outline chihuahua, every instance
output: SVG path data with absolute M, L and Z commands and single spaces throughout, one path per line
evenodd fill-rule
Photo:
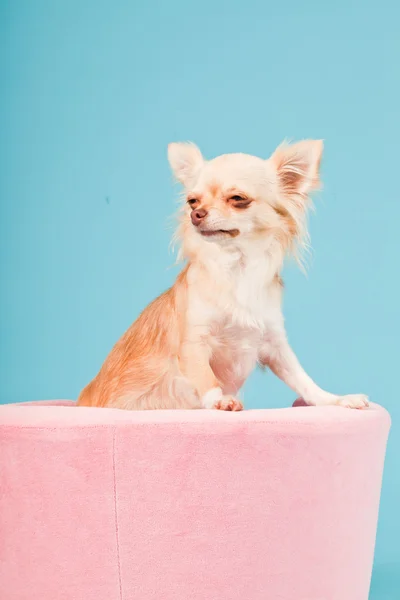
M 308 245 L 307 211 L 311 203 L 308 195 L 320 186 L 319 168 L 323 147 L 322 141 L 305 140 L 291 145 L 283 143 L 268 160 L 244 154 L 227 154 L 207 161 L 193 143 L 171 143 L 168 149 L 168 158 L 175 177 L 182 184 L 184 192 L 177 235 L 181 243 L 180 257 L 186 260 L 186 265 L 173 286 L 149 305 L 113 348 L 98 374 L 82 391 L 78 400 L 79 405 L 139 410 L 144 409 L 193 409 L 201 408 L 238 411 L 244 407 L 236 395 L 257 363 L 270 369 L 309 405 L 319 406 L 332 405 L 361 409 L 368 406 L 368 397 L 361 394 L 339 396 L 321 389 L 302 368 L 287 340 L 281 308 L 283 285 L 280 274 L 285 256 L 293 252 L 301 262 L 301 250 Z

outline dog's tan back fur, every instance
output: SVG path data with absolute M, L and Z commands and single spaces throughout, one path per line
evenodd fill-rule
M 187 293 L 186 270 L 181 273 L 172 289 L 168 290 L 151 303 L 114 346 L 97 376 L 84 388 L 79 397 L 78 404 L 82 406 L 110 406 L 127 407 L 135 403 L 136 409 L 167 408 L 174 397 L 174 407 L 193 408 L 194 390 L 182 384 L 182 377 L 179 371 L 179 353 L 184 325 L 184 316 L 186 311 Z

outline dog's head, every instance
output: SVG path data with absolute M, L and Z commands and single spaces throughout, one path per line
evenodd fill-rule
M 282 144 L 268 160 L 244 154 L 229 154 L 220 156 L 209 161 L 205 160 L 196 145 L 189 143 L 171 143 L 168 149 L 169 162 L 176 177 L 184 187 L 185 208 L 180 232 L 185 246 L 199 250 L 204 243 L 213 243 L 224 247 L 232 244 L 245 246 L 266 239 L 272 240 L 284 250 L 290 249 L 303 242 L 307 235 L 306 224 L 306 213 L 309 193 L 319 187 L 319 167 L 323 146 L 322 141 L 307 140 L 292 145 Z

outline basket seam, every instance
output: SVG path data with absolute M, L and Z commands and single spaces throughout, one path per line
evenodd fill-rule
M 116 475 L 115 452 L 116 428 L 114 426 L 113 437 L 112 453 L 113 473 L 114 502 L 115 520 L 116 548 L 117 552 L 118 581 L 119 583 L 119 594 L 120 600 L 123 600 L 122 587 L 121 569 L 120 554 L 119 529 L 118 519 L 117 504 L 117 496 Z

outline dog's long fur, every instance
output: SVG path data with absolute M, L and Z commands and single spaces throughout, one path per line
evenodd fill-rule
M 242 405 L 235 395 L 257 363 L 268 367 L 310 405 L 336 404 L 361 409 L 369 404 L 365 395 L 336 396 L 319 388 L 303 370 L 287 341 L 281 309 L 282 285 L 280 274 L 286 253 L 299 253 L 307 244 L 306 214 L 310 203 L 307 195 L 319 186 L 319 166 L 323 146 L 321 141 L 304 141 L 293 145 L 282 145 L 266 160 L 243 154 L 223 155 L 207 162 L 194 144 L 176 143 L 169 146 L 169 159 L 173 172 L 185 190 L 178 235 L 181 243 L 181 255 L 188 262 L 172 287 L 149 305 L 115 346 L 96 377 L 80 394 L 78 405 L 140 409 L 173 408 L 214 408 L 226 410 L 240 410 Z

